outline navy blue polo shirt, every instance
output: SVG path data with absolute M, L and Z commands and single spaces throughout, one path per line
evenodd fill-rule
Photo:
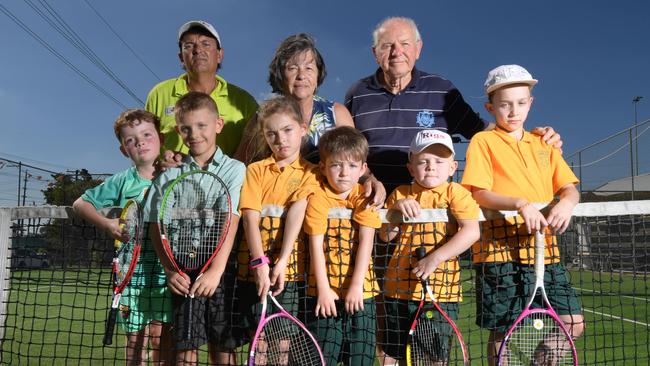
M 364 134 L 369 144 L 368 166 L 373 173 L 386 187 L 388 194 L 398 185 L 411 183 L 412 179 L 405 166 L 408 160 L 408 151 L 411 141 L 417 132 L 423 129 L 440 129 L 450 134 L 459 134 L 469 139 L 476 133 L 485 129 L 488 123 L 481 119 L 464 100 L 461 94 L 451 82 L 437 75 L 426 73 L 413 68 L 411 81 L 404 90 L 397 94 L 393 94 L 384 88 L 378 81 L 379 68 L 376 73 L 353 84 L 346 94 L 345 104 L 352 116 L 356 128 Z

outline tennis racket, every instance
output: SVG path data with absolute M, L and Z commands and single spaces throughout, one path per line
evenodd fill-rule
M 250 348 L 248 365 L 295 365 L 300 366 L 325 365 L 324 358 L 316 340 L 303 324 L 284 309 L 273 296 L 271 290 L 263 300 L 261 317 L 253 340 Z M 267 316 L 268 300 L 270 298 L 277 311 Z
M 410 328 L 408 338 L 406 352 L 408 366 L 444 365 L 455 364 L 452 360 L 462 354 L 462 365 L 469 365 L 469 356 L 462 335 L 454 322 L 435 300 L 432 290 L 427 280 L 421 280 L 422 288 L 421 300 Z M 415 251 L 418 259 L 424 258 L 426 254 L 425 248 L 419 246 Z M 436 317 L 435 313 L 439 314 L 442 319 Z
M 545 242 L 544 234 L 537 231 L 535 235 L 535 255 L 534 259 L 535 281 L 535 286 L 522 313 L 507 332 L 498 352 L 498 364 L 511 366 L 516 365 L 578 365 L 577 352 L 573 340 L 564 323 L 552 308 L 546 294 L 544 286 L 544 273 L 545 269 L 544 258 Z M 539 289 L 545 308 L 532 308 L 533 302 Z
M 164 193 L 159 214 L 161 233 L 161 240 L 164 250 L 178 273 L 187 275 L 193 283 L 209 266 L 221 247 L 227 235 L 230 224 L 231 202 L 227 185 L 216 175 L 210 172 L 202 170 L 194 170 L 182 174 L 171 183 Z M 182 330 L 184 339 L 188 340 L 192 338 L 193 320 L 192 321 L 193 301 L 192 297 L 186 297 L 183 303 L 183 310 L 186 321 Z
M 128 233 L 129 239 L 126 243 L 119 240 L 115 240 L 115 255 L 112 262 L 113 296 L 110 310 L 107 318 L 103 345 L 111 345 L 116 322 L 120 298 L 125 288 L 130 281 L 137 264 L 141 248 L 141 244 L 143 229 L 143 219 L 141 207 L 136 200 L 128 200 L 122 210 L 120 216 L 122 226 Z

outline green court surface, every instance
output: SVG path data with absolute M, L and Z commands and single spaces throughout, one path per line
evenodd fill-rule
M 102 341 L 105 320 L 110 300 L 109 280 L 110 270 L 82 270 L 70 269 L 65 271 L 55 270 L 14 271 L 11 275 L 2 346 L 2 364 L 92 365 L 123 364 L 124 337 L 120 330 L 116 332 L 113 345 L 104 347 Z M 586 333 L 576 341 L 580 364 L 585 365 L 603 364 L 647 365 L 650 358 L 650 286 L 647 275 L 641 275 L 584 271 L 573 271 L 571 280 L 581 298 L 586 322 Z M 485 356 L 488 333 L 479 329 L 475 324 L 475 299 L 473 295 L 473 270 L 463 270 L 464 301 L 461 306 L 458 323 L 469 349 L 472 365 L 487 364 Z M 240 361 L 245 362 L 247 351 L 245 347 L 239 350 Z M 207 353 L 203 350 L 201 356 L 204 361 Z

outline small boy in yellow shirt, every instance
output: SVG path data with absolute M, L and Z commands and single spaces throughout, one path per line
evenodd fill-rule
M 315 309 L 308 313 L 307 325 L 318 340 L 328 365 L 335 366 L 339 361 L 349 365 L 370 365 L 374 362 L 376 317 L 374 297 L 379 291 L 371 260 L 374 241 L 374 231 L 381 226 L 380 215 L 369 206 L 370 202 L 365 196 L 363 188 L 358 182 L 367 169 L 366 163 L 368 144 L 364 136 L 357 130 L 351 127 L 339 127 L 326 132 L 321 138 L 318 145 L 320 157 L 319 167 L 323 177 L 320 187 L 309 200 L 305 218 L 304 229 L 309 238 L 311 265 L 307 303 L 308 309 Z M 327 219 L 337 208 L 352 209 L 352 218 Z M 344 348 L 348 351 L 349 359 L 342 360 Z
M 482 242 L 473 247 L 473 258 L 477 271 L 477 325 L 491 330 L 488 348 L 488 363 L 494 365 L 505 333 L 521 312 L 534 284 L 533 274 L 534 232 L 538 230 L 546 231 L 545 287 L 550 303 L 575 338 L 580 336 L 585 328 L 579 300 L 569 281 L 567 271 L 561 263 L 556 239 L 547 228 L 556 233 L 564 233 L 569 223 L 573 209 L 579 201 L 579 193 L 575 186 L 578 180 L 562 157 L 561 152 L 543 142 L 542 138 L 524 130 L 524 124 L 532 104 L 531 88 L 538 83 L 523 67 L 516 65 L 502 65 L 490 71 L 484 85 L 489 99 L 486 108 L 496 118 L 496 129 L 480 132 L 473 137 L 468 147 L 462 184 L 471 189 L 473 196 L 481 207 L 498 210 L 517 210 L 524 221 L 513 219 L 484 222 Z M 559 201 L 544 216 L 531 202 L 551 202 L 557 194 Z
M 411 219 L 420 215 L 422 209 L 448 209 L 457 221 L 457 230 L 449 227 L 456 224 L 441 222 L 405 223 L 395 227 L 385 223 L 379 234 L 384 241 L 398 238 L 395 249 L 389 260 L 384 279 L 384 289 L 386 316 L 381 344 L 383 350 L 389 357 L 403 360 L 410 326 L 419 305 L 422 291 L 420 279 L 427 279 L 430 283 L 435 297 L 443 310 L 453 319 L 457 318 L 459 304 L 461 300 L 459 256 L 480 238 L 479 223 L 479 207 L 469 191 L 459 184 L 447 181 L 457 169 L 452 140 L 447 133 L 437 130 L 422 130 L 416 134 L 410 146 L 407 167 L 415 182 L 397 187 L 389 196 L 386 202 L 386 208 L 398 211 L 404 218 Z M 449 344 L 451 326 L 439 330 L 439 345 Z M 437 313 L 433 318 L 424 318 L 419 321 L 431 321 L 434 328 L 441 328 L 440 324 L 447 322 Z M 414 251 L 419 247 L 424 247 L 428 254 L 418 261 Z M 445 354 L 437 355 L 443 364 L 449 357 L 447 349 Z M 387 359 L 384 364 L 395 364 L 393 360 Z

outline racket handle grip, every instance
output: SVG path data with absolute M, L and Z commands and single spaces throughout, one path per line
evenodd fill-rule
M 103 339 L 103 343 L 106 347 L 106 345 L 111 345 L 115 326 L 116 322 L 118 309 L 116 308 L 111 308 L 109 312 L 109 315 L 106 321 L 105 334 Z
M 426 251 L 424 247 L 418 247 L 415 252 L 416 254 L 417 259 L 419 260 L 425 257 L 426 255 Z
M 192 320 L 193 306 L 193 297 L 186 297 L 183 305 L 184 309 L 185 328 L 184 331 L 184 340 L 188 341 L 191 340 L 192 332 L 193 329 L 192 324 L 193 318 Z

